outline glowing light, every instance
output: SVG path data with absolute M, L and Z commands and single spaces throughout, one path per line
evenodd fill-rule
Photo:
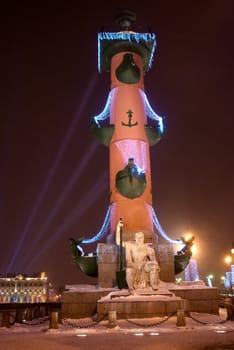
M 130 32 L 124 31 L 126 32 L 102 32 L 98 33 L 98 70 L 101 71 L 101 43 L 103 40 L 110 41 L 110 40 L 117 41 L 126 41 L 140 44 L 142 42 L 146 42 L 150 44 L 151 48 L 151 52 L 149 57 L 148 64 L 149 68 L 151 68 L 153 60 L 153 58 L 156 46 L 156 35 L 153 33 L 140 33 Z
M 86 337 L 88 335 L 86 334 L 76 334 L 76 336 L 81 337 Z
M 187 233 L 184 238 L 185 242 L 188 242 L 192 239 L 193 235 L 191 233 Z
M 184 243 L 180 240 L 172 240 L 166 233 L 162 228 L 159 222 L 155 211 L 153 207 L 149 205 L 148 204 L 148 208 L 151 209 L 152 212 L 153 222 L 155 228 L 161 236 L 169 242 L 175 244 L 182 244 Z
M 40 275 L 40 279 L 45 280 L 47 279 L 46 273 L 45 272 L 41 272 Z
M 153 336 L 159 336 L 161 334 L 157 332 L 151 332 L 150 335 Z
M 214 276 L 211 274 L 206 277 L 207 278 L 207 282 L 209 287 L 213 287 L 212 280 Z
M 156 37 L 154 33 L 138 33 L 126 31 L 122 32 L 102 32 L 98 33 L 98 39 L 101 40 L 120 40 L 135 41 L 139 43 L 141 40 L 144 41 L 148 42 L 149 41 L 155 41 Z
M 225 263 L 230 264 L 231 264 L 232 260 L 232 258 L 229 254 L 228 256 L 226 256 L 224 260 L 225 260 Z
M 85 255 L 85 253 L 82 247 L 78 244 L 77 247 L 77 248 L 80 252 L 82 257 L 83 256 Z
M 198 250 L 196 245 L 194 245 L 191 247 L 192 255 L 195 256 L 197 254 Z
M 220 333 L 226 333 L 226 330 L 216 330 L 213 332 Z
M 182 278 L 180 277 L 176 277 L 176 281 L 177 283 L 181 283 L 182 282 Z
M 135 336 L 144 336 L 144 333 L 134 333 Z
M 93 118 L 98 126 L 99 126 L 99 125 L 98 121 L 102 121 L 108 118 L 109 118 L 110 114 L 110 108 L 113 95 L 113 94 L 115 90 L 116 89 L 112 89 L 109 94 L 107 100 L 106 104 L 102 112 L 98 115 L 94 117 Z
M 23 280 L 23 278 L 24 278 L 22 274 L 18 274 L 16 277 L 16 279 Z
M 198 281 L 199 279 L 197 264 L 197 261 L 194 259 L 190 259 L 189 263 L 186 267 L 184 271 L 185 273 L 185 280 L 188 281 Z
M 142 96 L 145 103 L 146 111 L 146 113 L 149 118 L 158 122 L 159 130 L 161 134 L 164 132 L 163 117 L 160 116 L 155 113 L 152 108 L 150 104 L 144 91 L 142 90 L 140 90 Z

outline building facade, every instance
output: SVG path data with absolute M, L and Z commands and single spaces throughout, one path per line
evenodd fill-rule
M 12 302 L 21 303 L 27 303 L 44 302 L 48 301 L 49 297 L 49 283 L 47 279 L 45 272 L 40 272 L 32 276 L 22 275 L 24 274 L 9 275 L 5 277 L 0 276 L 0 303 L 8 303 Z

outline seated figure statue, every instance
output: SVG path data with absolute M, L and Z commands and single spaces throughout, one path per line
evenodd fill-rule
M 135 289 L 141 289 L 150 287 L 154 290 L 158 290 L 159 280 L 159 273 L 160 269 L 156 258 L 154 249 L 148 244 L 144 243 L 144 234 L 141 232 L 137 232 L 135 235 L 135 242 L 128 242 L 126 245 L 126 280 L 130 291 L 133 291 Z

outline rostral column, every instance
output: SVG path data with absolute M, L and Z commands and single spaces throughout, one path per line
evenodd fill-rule
M 100 72 L 110 72 L 111 83 L 109 96 L 104 111 L 98 116 L 93 118 L 93 131 L 101 143 L 109 147 L 110 183 L 110 220 L 111 232 L 107 239 L 108 243 L 114 242 L 117 223 L 121 217 L 123 221 L 123 240 L 132 240 L 136 231 L 144 232 L 146 241 L 151 242 L 154 234 L 154 229 L 152 213 L 152 194 L 151 177 L 150 154 L 149 147 L 157 143 L 163 132 L 162 118 L 153 111 L 144 92 L 144 74 L 150 69 L 156 45 L 155 33 L 136 33 L 130 29 L 135 21 L 135 15 L 129 11 L 124 11 L 118 18 L 118 22 L 121 27 L 121 32 L 101 32 L 98 36 L 98 63 Z M 102 127 L 99 123 L 105 119 L 109 119 L 109 124 Z M 147 122 L 151 119 L 151 125 Z

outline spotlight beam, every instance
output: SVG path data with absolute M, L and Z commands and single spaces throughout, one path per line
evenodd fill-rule
M 36 237 L 32 242 L 30 248 L 24 256 L 23 259 L 20 259 L 21 263 L 21 265 L 19 266 L 19 270 L 23 271 L 27 261 L 32 250 L 36 247 L 38 247 L 39 243 L 43 238 L 43 236 L 46 231 L 54 218 L 61 208 L 64 203 L 65 200 L 76 185 L 77 184 L 82 173 L 85 169 L 90 160 L 90 158 L 92 158 L 97 146 L 95 142 L 93 142 L 88 149 L 85 157 L 83 157 L 81 163 L 79 163 L 79 165 L 71 178 L 64 188 L 61 194 L 59 194 L 59 197 L 55 204 L 54 204 L 40 230 L 37 232 Z M 21 267 L 22 264 L 23 267 Z
M 54 245 L 59 239 L 67 234 L 68 230 L 72 227 L 89 208 L 99 195 L 100 197 L 105 190 L 106 192 L 106 185 L 108 181 L 108 174 L 106 170 L 85 195 L 85 198 L 81 198 L 77 206 L 72 211 L 69 216 L 67 216 L 63 222 L 57 229 L 49 239 L 47 239 L 46 245 L 44 244 L 38 251 L 36 256 L 34 252 L 31 252 L 33 257 L 26 262 L 29 269 L 36 261 L 50 249 L 52 245 Z M 94 201 L 94 193 L 97 195 Z M 71 234 L 73 233 L 69 233 L 69 238 Z M 82 232 L 80 235 L 83 236 Z
M 11 272 L 15 263 L 18 259 L 20 252 L 23 248 L 23 244 L 28 234 L 30 228 L 34 220 L 37 215 L 40 208 L 47 193 L 52 180 L 63 157 L 66 149 L 71 140 L 72 137 L 75 132 L 79 119 L 83 115 L 83 111 L 85 107 L 89 100 L 90 96 L 94 89 L 95 85 L 97 82 L 97 74 L 95 78 L 89 79 L 89 88 L 85 89 L 86 93 L 82 99 L 69 127 L 62 145 L 59 149 L 55 158 L 54 163 L 51 168 L 44 184 L 31 213 L 28 217 L 28 219 L 23 230 L 20 235 L 17 245 L 6 268 L 6 273 Z

